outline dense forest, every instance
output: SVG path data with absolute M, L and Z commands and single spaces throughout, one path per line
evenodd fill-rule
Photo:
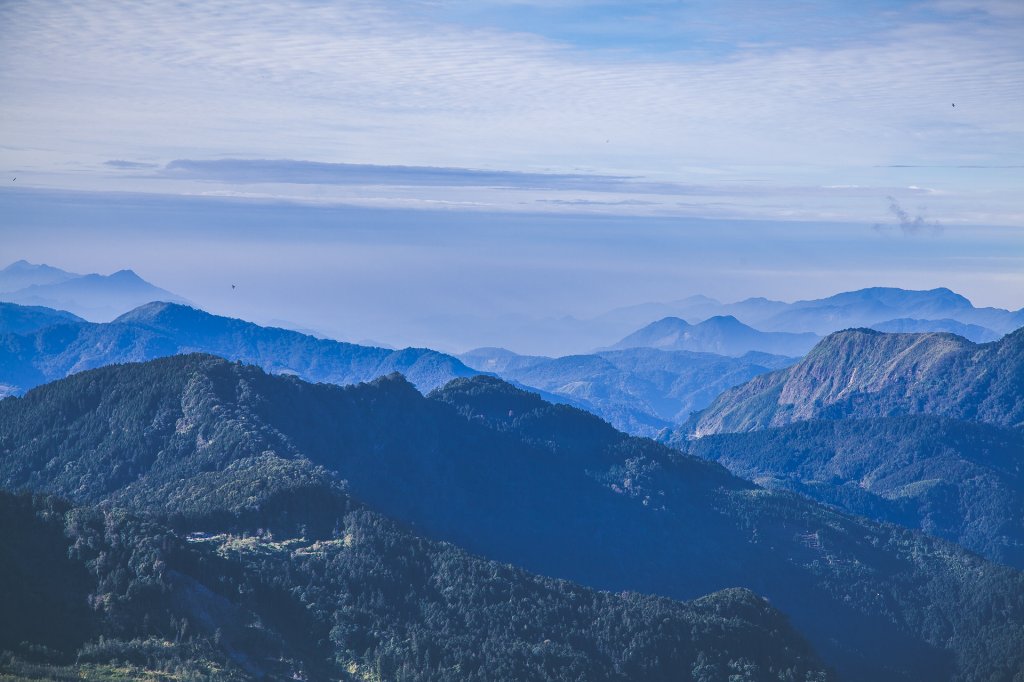
M 425 397 L 398 375 L 347 388 L 311 384 L 207 356 L 191 355 L 88 371 L 0 402 L 0 484 L 7 489 L 41 492 L 151 520 L 179 538 L 199 533 L 186 547 L 251 566 L 254 561 L 306 584 L 321 570 L 303 578 L 303 548 L 324 542 L 324 557 L 345 546 L 346 529 L 359 514 L 384 513 L 423 537 L 450 542 L 488 558 L 601 589 L 650 593 L 683 600 L 739 586 L 768 597 L 813 644 L 824 660 L 851 679 L 1008 679 L 1024 668 L 1024 576 L 923 535 L 844 514 L 788 493 L 759 489 L 714 464 L 617 431 L 593 416 L 565 405 L 553 405 L 491 377 L 459 379 Z M 405 571 L 389 563 L 372 575 Z M 413 544 L 407 536 L 384 554 Z M 779 662 L 772 670 L 792 668 L 793 662 Z
M 935 536 L 946 538 L 996 561 L 1024 569 L 1024 431 L 928 415 L 911 415 L 857 420 L 813 420 L 761 431 L 715 435 L 682 443 L 686 452 L 723 464 L 735 474 L 768 487 L 791 490 L 871 518 L 917 528 Z
M 447 544 L 428 542 L 348 499 L 339 486 L 317 507 L 287 508 L 302 534 L 281 534 L 236 520 L 233 532 L 180 534 L 157 522 L 110 508 L 74 507 L 52 497 L 0 494 L 0 652 L 0 679 L 151 679 L 160 672 L 172 679 L 209 680 L 276 679 L 439 680 L 674 680 L 681 672 L 697 680 L 828 680 L 830 675 L 780 613 L 748 590 L 726 590 L 687 604 L 633 593 L 613 594 L 527 573 L 511 566 L 473 557 Z M 333 525 L 326 534 L 309 530 Z

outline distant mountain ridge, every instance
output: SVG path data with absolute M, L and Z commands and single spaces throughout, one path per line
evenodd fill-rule
M 34 265 L 21 260 L 0 271 L 0 300 L 28 306 L 39 306 L 68 311 L 93 322 L 106 322 L 123 313 L 147 302 L 158 300 L 186 304 L 187 300 L 171 292 L 153 285 L 139 277 L 134 271 L 126 269 L 107 275 L 92 274 L 80 275 L 44 265 Z
M 654 436 L 687 419 L 691 413 L 705 407 L 724 390 L 760 374 L 792 364 L 795 358 L 752 352 L 738 358 L 706 353 L 635 348 L 556 358 L 537 356 L 522 356 L 501 348 L 482 348 L 458 356 L 469 366 L 484 372 L 492 372 L 506 380 L 544 391 L 604 418 L 617 428 L 633 435 Z
M 905 318 L 898 318 L 871 325 L 871 328 L 878 331 L 894 333 L 912 333 L 947 332 L 961 336 L 976 343 L 985 343 L 997 340 L 1003 335 L 988 328 L 972 324 L 966 324 L 949 318 L 936 320 Z
M 52 285 L 82 276 L 80 274 L 70 272 L 44 264 L 32 264 L 25 260 L 19 260 L 0 270 L 0 293 L 12 292 L 36 285 Z
M 793 367 L 760 376 L 723 394 L 698 416 L 690 428 L 694 436 L 761 429 L 811 419 L 863 418 L 907 414 L 931 414 L 1012 427 L 1024 425 L 1024 327 L 993 343 L 977 344 L 948 333 L 892 334 L 865 329 L 853 329 L 829 335 Z
M 1014 311 L 995 308 L 977 308 L 966 298 L 946 288 L 927 290 L 910 290 L 888 287 L 873 287 L 839 294 L 819 299 L 801 300 L 789 303 L 759 297 L 726 304 L 705 296 L 694 296 L 669 303 L 634 306 L 613 311 L 602 317 L 609 319 L 635 319 L 639 316 L 656 317 L 674 316 L 692 320 L 703 320 L 716 316 L 732 315 L 743 323 L 764 331 L 809 332 L 824 335 L 847 328 L 872 327 L 901 319 L 936 320 L 953 320 L 959 323 L 983 327 L 1001 335 L 1024 326 L 1024 308 Z
M 693 325 L 680 318 L 668 317 L 653 323 L 629 335 L 614 345 L 613 349 L 645 347 L 667 350 L 682 350 L 713 353 L 729 356 L 740 356 L 752 351 L 790 356 L 800 356 L 807 352 L 821 338 L 812 333 L 795 334 L 784 332 L 762 332 L 744 324 L 731 315 L 712 317 L 698 324 Z
M 237 319 L 213 315 L 197 309 L 174 303 L 154 302 L 138 307 L 109 323 L 50 326 L 24 335 L 12 334 L 0 336 L 0 395 L 17 394 L 37 385 L 81 371 L 115 363 L 134 362 L 187 352 L 205 352 L 257 365 L 272 373 L 297 375 L 309 381 L 345 384 L 367 381 L 398 371 L 403 373 L 422 390 L 428 391 L 456 377 L 478 374 L 453 357 L 427 349 L 390 350 L 321 339 L 289 330 L 264 327 Z
M 31 333 L 47 327 L 62 324 L 72 324 L 85 323 L 85 320 L 71 313 L 40 306 L 24 306 L 10 303 L 0 302 L 0 334 L 22 334 Z

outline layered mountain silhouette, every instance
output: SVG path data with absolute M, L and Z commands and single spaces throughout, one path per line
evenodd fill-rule
M 343 562 L 362 537 L 327 499 L 342 478 L 346 495 L 434 540 L 451 542 L 493 560 L 594 587 L 691 599 L 727 587 L 746 587 L 770 599 L 846 679 L 896 680 L 1011 677 L 1024 666 L 1019 643 L 1024 635 L 1024 576 L 935 539 L 839 512 L 791 494 L 757 488 L 715 465 L 618 432 L 587 412 L 553 404 L 487 376 L 458 379 L 425 397 L 398 375 L 351 387 L 311 384 L 207 356 L 187 355 L 84 372 L 0 402 L 0 480 L 3 488 L 47 493 L 160 519 L 179 533 L 203 533 L 193 543 L 255 566 L 285 593 L 300 596 L 303 608 L 284 612 L 319 623 L 320 641 L 337 659 L 364 666 L 366 654 L 384 659 L 418 649 L 407 634 L 398 636 L 367 614 L 368 606 L 337 599 L 379 588 L 378 606 L 398 619 L 422 617 L 435 628 L 444 621 L 449 583 L 423 575 L 399 538 L 381 544 L 385 557 L 397 561 L 364 571 L 369 587 L 330 587 L 334 557 Z M 536 629 L 497 607 L 510 601 L 509 588 L 483 565 L 481 598 L 496 620 L 512 624 L 535 647 L 566 645 L 554 625 Z M 218 536 L 257 524 L 273 537 L 238 540 Z M 303 523 L 308 534 L 337 544 L 284 543 Z M 488 642 L 491 619 L 459 619 Z M 392 607 L 383 598 L 402 586 L 411 596 Z M 472 639 L 460 639 L 456 651 L 489 651 Z M 452 562 L 431 563 L 447 577 L 458 574 Z M 654 665 L 650 648 L 626 658 Z M 239 593 L 229 578 L 224 591 Z M 773 665 L 797 665 L 792 657 Z
M 794 366 L 767 374 L 725 392 L 697 417 L 691 429 L 695 436 L 768 428 L 816 418 L 862 418 L 911 414 L 932 414 L 1011 427 L 1024 426 L 1024 327 L 993 343 L 977 344 L 947 333 L 889 334 L 866 329 L 846 330 L 828 336 Z
M 749 352 L 759 352 L 791 356 L 802 356 L 821 339 L 813 333 L 794 334 L 785 332 L 761 332 L 742 323 L 733 316 L 715 316 L 693 326 L 680 318 L 668 317 L 653 323 L 627 336 L 611 348 L 618 349 L 645 347 L 666 350 L 682 350 L 713 353 L 729 356 L 741 356 Z
M 705 353 L 637 348 L 558 358 L 519 355 L 501 348 L 481 348 L 459 356 L 467 365 L 483 372 L 489 372 L 521 385 L 545 391 L 558 401 L 581 407 L 605 419 L 619 430 L 636 435 L 653 436 L 688 419 L 691 413 L 705 407 L 724 390 L 760 374 L 792 364 L 795 358 L 751 352 L 737 358 Z
M 731 315 L 746 324 L 765 331 L 810 332 L 821 335 L 848 328 L 886 326 L 905 319 L 938 321 L 952 320 L 962 324 L 979 326 L 1000 335 L 1024 326 L 1024 310 L 1011 311 L 995 308 L 976 308 L 968 299 L 945 288 L 918 291 L 884 287 L 874 287 L 835 295 L 820 299 L 805 300 L 789 303 L 762 298 L 751 298 L 733 303 L 725 303 L 703 296 L 695 296 L 670 303 L 634 306 L 613 311 L 602 317 L 608 320 L 631 320 L 636 325 L 639 321 L 671 316 L 694 320 L 703 320 L 716 316 Z M 935 329 L 885 329 L 889 331 L 963 331 L 945 326 Z M 991 340 L 964 334 L 976 341 Z
M 109 275 L 90 274 L 78 275 L 45 265 L 34 265 L 21 260 L 0 271 L 0 300 L 31 306 L 40 306 L 69 311 L 80 317 L 96 322 L 108 321 L 125 312 L 145 303 L 155 300 L 188 303 L 184 298 L 148 283 L 131 270 L 121 270 Z
M 273 373 L 297 375 L 307 380 L 346 384 L 365 381 L 397 371 L 401 372 L 422 390 L 428 391 L 456 377 L 476 374 L 454 357 L 426 349 L 393 350 L 363 346 L 318 338 L 289 330 L 265 327 L 235 319 L 213 315 L 184 305 L 158 302 L 143 305 L 107 324 L 59 324 L 24 334 L 0 335 L 0 395 L 18 394 L 34 386 L 84 370 L 116 363 L 139 361 L 175 354 L 200 351 L 258 365 Z
M 977 343 L 984 343 L 998 340 L 1002 335 L 990 329 L 978 325 L 962 323 L 951 319 L 928 320 L 907 318 L 899 318 L 871 325 L 872 329 L 885 332 L 900 333 L 946 332 L 955 334 Z
M 951 320 L 962 325 L 973 325 L 989 331 L 957 328 L 947 324 L 933 328 L 901 331 L 950 331 L 980 342 L 991 340 L 989 334 L 1002 335 L 1024 325 L 1024 311 L 974 307 L 968 299 L 945 288 L 922 291 L 877 287 L 811 300 L 785 302 L 758 297 L 728 304 L 700 295 L 663 303 L 652 302 L 618 308 L 596 316 L 583 318 L 566 315 L 550 316 L 498 313 L 483 315 L 439 313 L 409 323 L 416 333 L 439 339 L 452 346 L 505 347 L 527 355 L 561 356 L 590 353 L 666 317 L 680 318 L 695 325 L 710 318 L 732 316 L 747 326 L 765 332 L 812 333 L 822 336 L 848 328 L 885 326 L 898 320 Z M 719 353 L 714 348 L 689 348 Z
M 19 260 L 0 270 L 0 292 L 14 292 L 32 286 L 46 286 L 56 284 L 82 276 L 79 274 L 70 272 L 44 264 L 32 264 L 25 260 Z

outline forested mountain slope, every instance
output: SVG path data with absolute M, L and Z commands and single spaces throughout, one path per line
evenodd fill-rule
M 1024 569 L 1024 429 L 999 427 L 926 414 L 851 420 L 812 420 L 760 431 L 715 435 L 678 443 L 688 453 L 723 464 L 734 473 L 768 487 L 788 489 L 877 520 L 898 523 L 955 542 L 990 559 Z
M 190 679 L 225 680 L 259 679 L 548 680 L 675 680 L 681 672 L 709 682 L 736 673 L 749 680 L 826 679 L 827 673 L 781 615 L 758 596 L 743 590 L 722 591 L 688 604 L 636 594 L 612 595 L 473 557 L 449 545 L 426 541 L 348 499 L 337 485 L 324 481 L 331 492 L 319 495 L 320 509 L 293 503 L 277 511 L 291 513 L 291 532 L 279 525 L 279 535 L 236 519 L 230 533 L 182 536 L 159 523 L 114 510 L 74 507 L 53 498 L 14 496 L 0 491 L 0 647 L 17 655 L 0 666 L 27 678 L 52 679 L 63 673 L 77 679 L 153 679 L 158 670 Z M 241 476 L 232 484 L 252 490 L 258 481 Z M 224 512 L 238 511 L 236 499 L 218 502 Z M 307 486 L 324 475 L 309 468 Z M 314 529 L 330 516 L 329 532 Z
M 413 526 L 420 533 L 529 570 L 617 591 L 627 589 L 686 599 L 737 585 L 764 595 L 791 618 L 826 660 L 852 679 L 971 679 L 1010 677 L 1024 667 L 1024 577 L 1017 571 L 986 562 L 946 542 L 852 517 L 789 494 L 758 489 L 711 464 L 617 432 L 593 416 L 565 406 L 552 405 L 490 377 L 461 378 L 425 398 L 399 376 L 347 388 L 309 384 L 205 356 L 180 356 L 138 365 L 115 366 L 80 374 L 0 402 L 0 479 L 8 490 L 25 488 L 68 496 L 80 503 L 104 502 L 140 513 L 165 515 L 177 530 L 215 532 L 232 524 L 294 521 L 280 512 L 289 504 L 324 509 L 313 487 L 274 483 L 289 478 L 264 470 L 307 461 L 326 476 L 346 479 L 346 491 L 372 508 Z M 223 500 L 239 501 L 227 511 Z

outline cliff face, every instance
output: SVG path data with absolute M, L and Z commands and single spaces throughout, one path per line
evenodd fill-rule
M 989 344 L 977 344 L 948 333 L 889 334 L 863 329 L 839 331 L 823 339 L 804 359 L 792 367 L 758 377 L 721 395 L 709 408 L 700 414 L 689 432 L 696 436 L 762 429 L 812 419 L 868 418 L 906 414 L 935 414 L 1012 427 L 1024 423 L 1024 328 Z

